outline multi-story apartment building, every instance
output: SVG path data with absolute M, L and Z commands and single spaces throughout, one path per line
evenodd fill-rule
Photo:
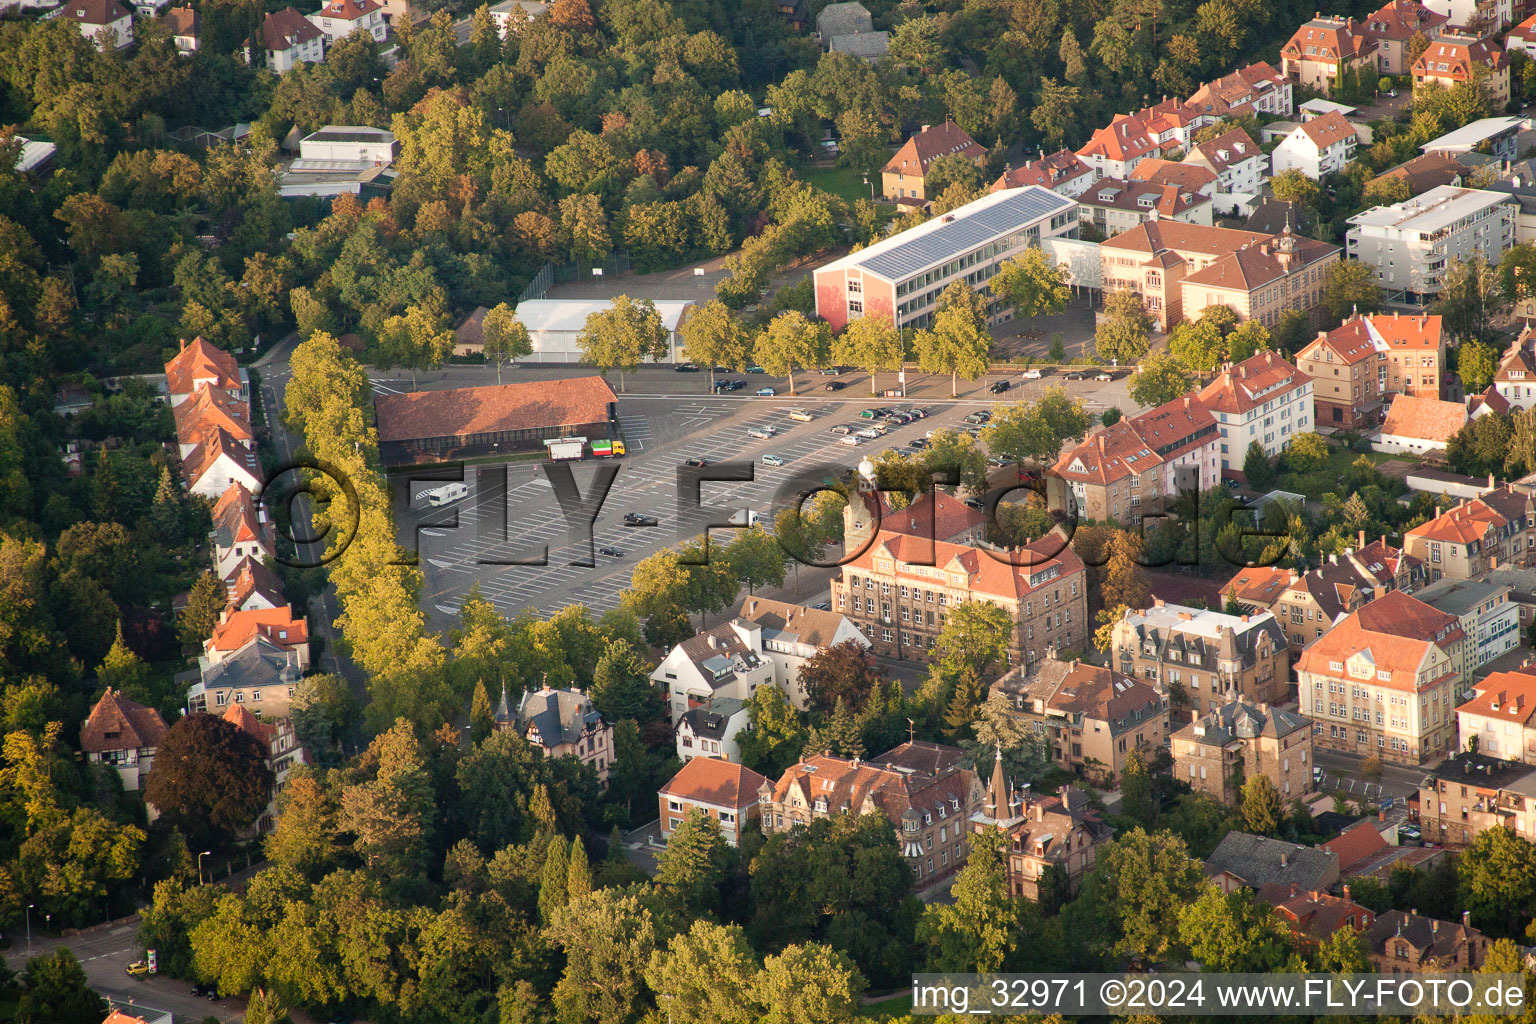
M 920 131 L 909 138 L 882 169 L 882 187 L 884 197 L 891 202 L 906 205 L 920 205 L 936 197 L 927 194 L 925 174 L 932 162 L 944 156 L 956 156 L 981 166 L 987 151 L 951 120 L 939 125 L 924 125 Z
M 983 788 L 974 771 L 965 765 L 963 750 L 943 747 L 946 757 L 922 757 L 920 766 L 899 755 L 902 747 L 873 762 L 822 755 L 807 758 L 789 768 L 777 781 L 763 784 L 758 799 L 762 831 L 770 835 L 837 814 L 883 814 L 896 832 L 898 846 L 922 888 L 954 873 L 966 860 L 971 817 L 984 805 Z M 877 763 L 897 754 L 893 762 Z
M 1076 155 L 1092 168 L 1097 178 L 1107 178 L 1128 179 L 1144 159 L 1160 157 L 1163 151 L 1156 134 L 1140 115 L 1116 114 L 1109 125 L 1095 131 L 1087 144 L 1076 151 Z
M 1257 441 L 1271 459 L 1288 447 L 1295 436 L 1313 430 L 1312 380 L 1274 352 L 1262 352 L 1236 365 L 1229 364 L 1199 393 L 1199 399 L 1216 417 L 1221 437 L 1221 467 L 1225 478 L 1241 478 L 1242 467 L 1249 445 Z
M 1235 615 L 1155 601 L 1153 607 L 1141 611 L 1128 609 L 1112 629 L 1112 664 L 1123 673 L 1159 686 L 1173 698 L 1180 689 L 1194 711 L 1215 711 L 1234 700 L 1271 704 L 1283 703 L 1288 694 L 1289 653 L 1282 627 L 1271 613 Z
M 1536 839 L 1536 771 L 1527 763 L 1488 756 L 1480 752 L 1463 751 L 1443 762 L 1423 782 L 1419 791 L 1419 824 L 1425 839 L 1452 849 L 1463 848 L 1473 842 L 1480 833 L 1494 827 L 1508 828 L 1528 841 Z
M 972 830 L 979 832 L 996 827 L 1004 833 L 1007 889 L 1011 895 L 1038 902 L 1042 880 L 1049 870 L 1059 870 L 1065 877 L 1069 891 L 1075 892 L 1083 877 L 1096 865 L 1097 848 L 1112 837 L 1113 829 L 1102 823 L 1089 805 L 1087 793 L 1073 786 L 1062 786 L 1057 796 L 1033 795 L 1028 784 L 1016 790 L 1005 783 L 1000 750 L 995 761 L 984 808 L 971 817 Z
M 1217 175 L 1206 167 L 1192 163 L 1170 161 L 1160 158 L 1150 158 L 1140 163 L 1132 173 L 1131 180 L 1157 185 L 1171 185 L 1189 192 L 1211 197 L 1216 196 Z
M 1364 30 L 1363 25 L 1351 18 L 1319 16 L 1303 24 L 1281 49 L 1282 71 L 1300 85 L 1326 93 L 1334 91 L 1340 73 L 1346 71 L 1375 75 L 1377 44 Z
M 815 269 L 816 313 L 837 331 L 851 319 L 870 314 L 892 320 L 896 326 L 922 328 L 929 324 L 939 296 L 947 285 L 960 279 L 979 290 L 996 274 L 998 266 L 1049 237 L 1076 237 L 1078 222 L 1075 201 L 1038 185 L 987 194 L 951 212 Z M 1011 317 L 1011 310 L 994 301 L 992 317 Z
M 1299 125 L 1282 138 L 1271 154 L 1272 171 L 1275 176 L 1294 168 L 1315 181 L 1339 171 L 1353 158 L 1358 146 L 1358 129 L 1337 111 L 1329 111 Z
M 1447 29 L 1412 64 L 1411 73 L 1416 92 L 1429 85 L 1436 85 L 1447 89 L 1462 83 L 1478 83 L 1481 87 L 1492 110 L 1502 110 L 1508 104 L 1511 94 L 1511 69 L 1509 57 L 1499 46 L 1478 34 L 1460 29 Z
M 302 63 L 322 62 L 324 58 L 324 32 L 290 6 L 277 11 L 266 14 L 261 33 L 268 65 L 275 74 L 283 74 Z
M 1399 203 L 1374 208 L 1348 218 L 1347 255 L 1375 267 L 1379 284 L 1390 294 L 1402 294 L 1405 301 L 1426 304 L 1438 298 L 1448 262 L 1479 256 L 1496 264 L 1504 252 L 1515 245 L 1517 202 L 1512 195 L 1492 191 L 1442 186 Z
M 1515 0 L 1427 0 L 1426 6 L 1435 12 L 1446 16 L 1450 24 L 1476 30 L 1488 35 L 1495 35 L 1507 28 L 1514 22 Z
M 1230 581 L 1224 592 L 1249 610 L 1272 612 L 1285 631 L 1294 657 L 1345 615 L 1388 591 L 1349 552 L 1342 556 L 1332 555 L 1320 566 L 1303 573 L 1274 567 L 1242 568 Z
M 1431 40 L 1437 38 L 1448 20 L 1446 16 L 1432 11 L 1415 0 L 1391 0 L 1360 23 L 1360 31 L 1376 42 L 1379 71 L 1384 74 L 1397 76 L 1408 74 L 1410 69 L 1409 44 L 1413 37 L 1420 34 Z
M 1443 579 L 1415 593 L 1419 600 L 1458 619 L 1466 636 L 1463 648 L 1463 678 L 1470 682 L 1475 672 L 1520 645 L 1519 605 L 1511 599 L 1512 588 L 1506 584 L 1497 584 L 1479 580 Z
M 1404 538 L 1404 549 L 1424 562 L 1429 580 L 1478 578 L 1499 565 L 1530 568 L 1532 547 L 1536 542 L 1536 505 L 1529 494 L 1508 483 L 1475 498 L 1444 510 L 1437 508 L 1435 518 L 1408 531 Z
M 872 540 L 875 534 L 881 531 L 965 545 L 978 544 L 984 540 L 985 514 L 937 487 L 899 509 L 893 506 L 887 492 L 877 491 L 878 475 L 874 462 L 865 458 L 858 467 L 863 480 L 858 499 L 846 503 L 843 515 L 845 551 L 858 550 Z
M 1312 379 L 1315 421 L 1318 426 L 1353 430 L 1377 425 L 1384 414 L 1387 379 L 1386 345 L 1378 340 L 1368 324 L 1368 318 L 1356 315 L 1337 328 L 1321 333 L 1296 354 L 1296 367 Z
M 1301 709 L 1320 723 L 1315 742 L 1321 747 L 1413 766 L 1442 756 L 1455 745 L 1454 703 L 1461 679 L 1459 669 L 1464 633 L 1458 620 L 1400 592 L 1390 592 L 1349 614 L 1305 649 L 1296 664 Z
M 1182 283 L 1181 308 L 1193 319 L 1211 306 L 1226 306 L 1242 321 L 1255 321 L 1273 329 L 1285 313 L 1295 311 L 1307 312 L 1313 324 L 1319 322 L 1323 283 L 1328 267 L 1339 260 L 1339 247 L 1292 233 L 1288 226 L 1279 235 L 1231 254 L 1205 268 L 1186 276 Z
M 866 549 L 843 566 L 841 576 L 831 581 L 832 611 L 847 615 L 872 642 L 878 654 L 903 660 L 928 660 L 950 609 L 966 601 L 986 601 L 1003 609 L 1011 620 L 1007 657 L 1009 665 L 1032 666 L 1050 647 L 1065 650 L 1083 647 L 1092 631 L 1087 615 L 1087 587 L 1084 563 L 1072 549 L 1064 532 L 1058 529 L 1023 547 L 1009 550 L 959 545 L 882 531 Z
M 1091 435 L 1059 458 L 1053 471 L 1065 484 L 1073 499 L 1073 507 L 1080 518 L 1138 523 L 1144 515 L 1162 512 L 1166 499 L 1190 490 L 1205 491 L 1220 481 L 1219 434 L 1214 417 L 1192 396 L 1183 396 L 1131 419 L 1123 419 Z
M 1080 228 L 1092 227 L 1102 236 L 1112 236 L 1133 228 L 1152 219 L 1180 221 L 1186 223 L 1210 225 L 1213 217 L 1211 197 L 1168 185 L 1158 185 L 1112 178 L 1102 178 L 1077 196 Z
M 990 187 L 993 192 L 1034 185 L 1045 188 L 1069 198 L 1076 198 L 1093 183 L 1095 176 L 1093 170 L 1070 150 L 1062 149 L 1048 155 L 1042 149 L 1039 157 L 1017 168 L 1008 168 Z
M 1186 782 L 1195 792 L 1209 795 L 1231 807 L 1238 805 L 1245 779 L 1258 775 L 1266 775 L 1286 802 L 1301 797 L 1311 789 L 1312 744 L 1312 719 L 1265 704 L 1233 701 L 1203 715 L 1195 713 L 1191 722 L 1176 730 L 1171 737 L 1174 779 Z
M 1494 672 L 1475 684 L 1471 696 L 1456 709 L 1460 742 L 1463 748 L 1489 756 L 1536 766 L 1536 676 L 1527 665 L 1517 670 Z
M 1262 150 L 1242 128 L 1236 128 L 1205 142 L 1194 145 L 1184 159 L 1186 163 L 1206 168 L 1217 175 L 1217 191 L 1224 193 L 1258 194 L 1268 175 L 1268 161 Z
M 377 42 L 384 42 L 387 27 L 384 20 L 382 4 L 375 0 L 328 0 L 318 11 L 308 16 L 309 20 L 324 33 L 326 46 L 340 42 L 356 32 L 364 32 Z
M 1051 650 L 1033 671 L 1011 671 L 993 685 L 992 692 L 1003 694 L 1027 729 L 1044 743 L 1055 766 L 1077 773 L 1099 785 L 1114 787 L 1120 779 L 1126 757 L 1134 750 L 1141 750 L 1144 756 L 1166 744 L 1169 733 L 1169 703 L 1161 688 L 1112 669 L 1076 661 L 1062 661 Z
M 1261 61 L 1201 85 L 1187 100 L 1188 105 L 1219 119 L 1251 115 L 1268 114 L 1285 117 L 1293 113 L 1293 80 L 1266 62 Z

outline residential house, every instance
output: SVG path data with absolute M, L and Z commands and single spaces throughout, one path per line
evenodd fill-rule
M 1173 186 L 1110 178 L 1101 178 L 1077 197 L 1080 222 L 1082 228 L 1092 227 L 1102 237 L 1117 235 L 1152 219 L 1180 221 L 1185 223 L 1208 225 L 1212 223 L 1212 201 L 1209 197 Z
M 182 476 L 189 492 L 214 500 L 229 490 L 231 486 L 238 485 L 251 492 L 257 492 L 262 488 L 261 469 L 254 445 L 238 439 L 221 427 L 216 427 L 204 435 L 198 444 L 182 459 Z
M 1536 405 L 1536 333 L 1527 325 L 1502 356 L 1500 364 L 1491 383 L 1491 388 L 1503 401 L 1504 411 L 1528 409 Z
M 1459 187 L 1465 183 L 1469 176 L 1469 169 L 1446 152 L 1424 153 L 1378 175 L 1369 182 L 1366 186 L 1390 180 L 1402 180 L 1407 186 L 1410 197 L 1419 195 L 1433 188 L 1446 185 Z
M 1532 564 L 1532 547 L 1536 542 L 1536 508 L 1530 495 L 1512 485 L 1506 484 L 1481 496 L 1444 510 L 1437 508 L 1433 519 L 1409 530 L 1405 535 L 1404 546 L 1409 553 L 1424 561 L 1431 581 L 1443 578 L 1475 579 L 1502 565 L 1528 569 Z
M 184 459 L 195 449 L 221 430 L 233 440 L 250 447 L 254 444 L 248 403 L 229 397 L 227 392 L 214 388 L 200 388 L 189 400 L 172 407 L 180 457 Z
M 1301 709 L 1321 723 L 1315 739 L 1320 747 L 1415 766 L 1442 755 L 1455 745 L 1454 699 L 1464 680 L 1461 671 L 1465 634 L 1458 619 L 1396 590 L 1354 610 L 1306 648 L 1296 664 Z
M 126 48 L 134 42 L 131 12 L 115 0 L 71 0 L 55 15 L 60 19 L 74 24 L 84 38 L 94 43 L 102 50 Z
M 1205 166 L 1189 162 L 1177 162 L 1156 158 L 1151 158 L 1141 162 L 1132 173 L 1131 180 L 1161 186 L 1172 186 L 1188 192 L 1210 197 L 1216 196 L 1218 179 L 1216 174 Z
M 1259 891 L 1269 885 L 1297 886 L 1299 890 L 1323 892 L 1339 881 L 1339 865 L 1337 856 L 1319 848 L 1309 847 L 1263 836 L 1234 831 L 1227 834 L 1205 862 L 1207 872 L 1227 872 L 1247 886 Z
M 109 765 L 116 770 L 126 791 L 138 791 L 143 779 L 151 770 L 156 752 L 168 729 L 158 710 L 142 705 L 109 686 L 81 727 L 80 748 L 89 763 Z
M 1226 306 L 1242 321 L 1254 321 L 1273 329 L 1288 311 L 1307 312 L 1312 322 L 1319 322 L 1323 283 L 1328 267 L 1339 260 L 1339 247 L 1295 234 L 1287 227 L 1279 236 L 1240 250 L 1184 277 L 1182 284 L 1181 307 L 1187 316 L 1197 317 L 1212 306 Z
M 1446 451 L 1449 441 L 1468 421 L 1468 408 L 1460 403 L 1397 394 L 1389 408 L 1381 426 L 1379 439 L 1372 441 L 1373 449 L 1380 452 L 1424 454 L 1435 451 Z
M 217 661 L 201 657 L 198 669 L 178 676 L 178 680 L 187 683 L 187 713 L 203 711 L 220 714 L 231 704 L 247 704 L 271 717 L 288 716 L 291 700 L 308 659 L 302 648 L 281 645 L 258 632 L 240 649 L 222 655 Z
M 1158 686 L 1171 695 L 1180 687 L 1194 710 L 1216 711 L 1237 698 L 1253 703 L 1279 704 L 1288 696 L 1288 649 L 1282 627 L 1271 613 L 1235 615 L 1155 601 L 1151 609 L 1127 610 L 1112 628 L 1111 663 L 1122 673 Z
M 268 805 L 258 816 L 254 830 L 258 835 L 270 832 L 276 821 L 278 798 L 285 788 L 293 769 L 311 763 L 308 753 L 298 739 L 292 718 L 285 716 L 270 718 L 257 717 L 246 704 L 231 704 L 220 717 L 261 744 L 267 766 L 273 774 L 273 784 Z
M 759 793 L 769 782 L 764 776 L 739 764 L 707 756 L 688 758 L 681 769 L 657 791 L 662 839 L 669 839 L 689 812 L 696 809 L 717 822 L 726 841 L 736 847 L 744 831 L 759 822 L 760 810 Z
M 1192 396 L 1181 397 L 1132 418 L 1123 419 L 1090 435 L 1059 457 L 1051 474 L 1066 483 L 1076 514 L 1089 519 L 1139 523 L 1143 515 L 1156 515 L 1163 511 L 1168 499 L 1189 491 L 1204 492 L 1220 481 L 1219 432 L 1213 415 Z
M 285 605 L 277 608 L 243 610 L 225 609 L 209 638 L 203 642 L 203 650 L 199 658 L 200 665 L 211 667 L 232 656 L 260 638 L 277 647 L 294 652 L 300 670 L 309 665 L 308 624 L 304 617 L 296 617 L 291 607 Z
M 1061 786 L 1058 795 L 1033 794 L 1028 785 L 1016 789 L 1005 782 L 1000 749 L 995 759 L 984 807 L 970 818 L 973 831 L 1000 829 L 1004 836 L 1005 874 L 1009 895 L 1039 902 L 1042 879 L 1053 869 L 1064 875 L 1069 892 L 1075 892 L 1086 874 L 1096 865 L 1098 848 L 1112 837 L 1114 831 L 1102 822 L 1090 807 L 1087 793 L 1074 786 Z
M 322 30 L 290 6 L 278 11 L 267 13 L 263 22 L 261 34 L 268 64 L 273 72 L 282 74 L 301 63 L 323 62 L 325 35 Z
M 200 387 L 209 386 L 226 391 L 230 397 L 249 403 L 249 377 L 246 371 L 239 367 L 232 355 L 197 336 L 191 343 L 181 339 L 179 352 L 165 366 L 170 404 L 174 407 L 191 398 Z
M 200 15 L 193 7 L 172 7 L 162 16 L 162 22 L 171 36 L 178 52 L 184 54 L 194 53 L 200 48 Z
M 1313 431 L 1312 379 L 1274 352 L 1267 350 L 1235 365 L 1226 364 L 1215 378 L 1199 392 L 1199 399 L 1216 417 L 1221 437 L 1221 467 L 1225 478 L 1241 479 L 1241 469 L 1250 444 L 1258 443 L 1269 458 L 1288 448 L 1295 435 Z
M 1094 182 L 1094 170 L 1070 150 L 1065 149 L 1046 155 L 1042 149 L 1038 158 L 1016 168 L 1008 168 L 992 185 L 990 191 L 998 191 L 1032 185 L 1046 188 L 1068 198 L 1076 198 Z
M 1342 887 L 1342 895 L 1336 896 L 1326 892 L 1304 889 L 1294 883 L 1286 884 L 1271 883 L 1261 886 L 1257 893 L 1259 900 L 1272 906 L 1276 914 L 1306 947 L 1314 949 L 1319 945 L 1330 940 L 1335 933 L 1346 928 L 1362 933 L 1367 932 L 1375 921 L 1375 913 L 1351 899 L 1350 887 L 1346 884 Z
M 1268 611 L 1274 614 L 1287 633 L 1293 657 L 1319 637 L 1347 613 L 1394 589 L 1411 589 L 1399 586 L 1392 569 L 1380 564 L 1381 558 L 1363 549 L 1358 553 L 1349 548 L 1343 555 L 1331 555 L 1318 567 L 1303 573 L 1276 567 L 1254 567 L 1239 570 L 1226 587 L 1225 594 L 1250 611 Z M 1390 551 L 1382 541 L 1383 552 Z
M 1217 191 L 1221 193 L 1258 194 L 1268 176 L 1268 160 L 1258 144 L 1241 128 L 1235 128 L 1207 141 L 1196 144 L 1184 159 L 1185 163 L 1205 168 L 1218 176 Z
M 1335 110 L 1323 115 L 1300 124 L 1286 135 L 1271 153 L 1272 173 L 1277 176 L 1294 168 L 1315 181 L 1339 171 L 1353 158 L 1358 146 L 1358 129 Z
M 239 484 L 232 484 L 219 497 L 212 514 L 213 530 L 211 534 L 215 571 L 221 580 L 228 580 L 242 561 L 249 558 L 261 563 L 275 557 L 273 530 L 266 516 L 265 508 L 257 506 L 247 488 Z
M 1483 752 L 1463 751 L 1442 762 L 1422 782 L 1418 795 L 1418 822 L 1424 839 L 1454 850 L 1467 847 L 1483 832 L 1492 828 L 1506 828 L 1528 842 L 1536 840 L 1536 769 L 1522 761 L 1497 758 Z
M 1256 704 L 1238 700 L 1202 715 L 1195 711 L 1191 721 L 1171 734 L 1174 780 L 1187 782 L 1193 791 L 1211 796 L 1229 806 L 1239 805 L 1244 780 L 1260 775 L 1269 778 L 1285 803 L 1301 798 L 1312 789 L 1312 719 L 1262 703 Z
M 501 40 L 506 41 L 509 34 L 519 36 L 526 25 L 546 14 L 549 6 L 544 0 L 502 0 L 490 7 L 489 12 Z M 385 12 L 386 22 L 390 21 L 390 11 L 386 2 Z
M 1448 20 L 1446 16 L 1431 10 L 1415 0 L 1391 0 L 1364 20 L 1359 25 L 1361 33 L 1377 43 L 1378 68 L 1382 74 L 1397 76 L 1408 74 L 1410 70 L 1410 42 L 1417 34 L 1432 40 L 1437 38 Z
M 798 679 L 800 666 L 820 651 L 845 642 L 868 648 L 871 643 L 853 620 L 841 614 L 753 596 L 746 598 L 735 616 L 674 647 L 650 675 L 668 701 L 670 720 L 677 724 L 686 711 L 715 699 L 732 698 L 749 701 L 760 685 L 777 685 L 798 708 L 806 708 L 806 698 Z
M 1462 747 L 1489 756 L 1519 762 L 1526 765 L 1536 765 L 1536 723 L 1531 720 L 1536 711 L 1536 675 L 1527 666 L 1517 670 L 1495 672 L 1475 683 L 1471 696 L 1456 709 L 1459 736 Z
M 376 0 L 327 0 L 318 11 L 307 16 L 309 21 L 324 34 L 324 45 L 331 46 L 358 32 L 366 33 L 377 42 L 385 41 L 387 28 L 383 14 L 383 5 Z
M 1131 177 L 1137 166 L 1144 160 L 1162 156 L 1163 149 L 1147 124 L 1137 115 L 1116 114 L 1110 125 L 1095 131 L 1089 141 L 1075 153 L 1092 168 L 1097 179 L 1106 177 L 1124 179 Z
M 1510 30 L 1505 39 L 1505 45 L 1508 53 L 1523 52 L 1528 56 L 1536 57 L 1536 14 L 1532 14 Z
M 1380 974 L 1441 974 L 1455 971 L 1468 972 L 1478 970 L 1485 959 L 1491 940 L 1470 925 L 1469 912 L 1464 912 L 1461 923 L 1444 922 L 1411 912 L 1391 910 L 1381 913 L 1365 937 L 1367 954 L 1374 970 Z
M 1486 665 L 1520 645 L 1519 605 L 1511 599 L 1511 586 L 1480 580 L 1443 579 L 1415 593 L 1418 599 L 1442 612 L 1456 616 L 1465 632 L 1463 677 L 1469 680 Z
M 975 773 L 956 758 L 934 771 L 889 767 L 866 761 L 824 755 L 807 758 L 787 769 L 777 782 L 765 782 L 758 791 L 762 832 L 772 835 L 836 814 L 883 814 L 896 832 L 898 848 L 913 872 L 918 888 L 925 888 L 955 873 L 968 857 L 969 819 L 983 806 L 984 791 Z
M 1511 98 L 1510 61 L 1504 51 L 1491 41 L 1478 34 L 1458 29 L 1451 29 L 1442 33 L 1413 63 L 1411 71 L 1416 93 L 1427 85 L 1435 84 L 1447 89 L 1462 83 L 1480 83 L 1492 110 L 1502 110 Z
M 882 189 L 886 200 L 902 205 L 921 205 L 935 197 L 927 195 L 924 182 L 927 169 L 932 162 L 942 156 L 957 156 L 981 167 L 987 151 L 951 120 L 939 125 L 924 125 L 921 131 L 911 136 L 882 169 Z
M 1053 765 L 1079 774 L 1098 785 L 1113 789 L 1121 778 L 1126 758 L 1132 750 L 1140 750 L 1145 758 L 1164 745 L 1169 734 L 1169 703 L 1162 690 L 1120 671 L 1077 661 L 1062 661 L 1050 650 L 1032 673 L 1014 669 L 993 684 L 991 693 L 1004 695 L 1028 730 L 1044 743 Z
M 1318 16 L 1303 24 L 1281 49 L 1282 71 L 1299 85 L 1325 93 L 1333 93 L 1340 75 L 1345 72 L 1374 76 L 1377 71 L 1377 42 L 1365 29 L 1365 25 L 1350 18 L 1331 16 Z
M 1296 354 L 1295 362 L 1299 371 L 1311 378 L 1315 413 L 1314 421 L 1317 426 L 1351 430 L 1366 429 L 1379 423 L 1384 414 L 1387 397 L 1387 345 L 1372 328 L 1367 317 L 1355 315 L 1336 328 L 1319 334 Z
M 711 757 L 737 763 L 742 758 L 737 736 L 751 725 L 749 706 L 737 697 L 714 698 L 683 713 L 674 730 L 677 759 L 684 762 L 696 757 Z
M 856 0 L 828 4 L 816 17 L 816 38 L 825 50 L 833 39 L 838 36 L 874 32 L 872 18 L 867 8 Z
M 1269 114 L 1282 117 L 1292 114 L 1294 86 L 1292 79 L 1266 62 L 1261 61 L 1202 85 L 1188 98 L 1188 104 L 1219 119 L 1252 115 Z
M 1440 294 L 1449 261 L 1480 256 L 1494 264 L 1515 244 L 1518 204 L 1512 195 L 1495 191 L 1441 186 L 1397 204 L 1379 206 L 1350 217 L 1346 243 L 1349 257 L 1376 267 L 1378 283 L 1389 293 L 1401 293 L 1404 301 L 1427 305 Z
M 240 560 L 235 569 L 225 581 L 230 609 L 236 611 L 275 609 L 286 605 L 280 582 L 275 574 L 265 564 L 248 556 Z
M 1490 36 L 1500 33 L 1515 21 L 1514 13 L 1517 5 L 1511 0 L 1426 0 L 1427 5 L 1433 10 L 1446 16 L 1453 26 L 1461 26 L 1479 31 Z
M 610 766 L 614 759 L 613 730 L 587 696 L 578 689 L 555 689 L 545 685 L 536 691 L 525 691 L 519 701 L 512 724 L 525 739 L 548 757 L 573 757 L 594 769 L 600 782 L 606 783 Z
M 831 581 L 832 609 L 848 616 L 872 642 L 877 654 L 902 660 L 928 660 L 951 607 L 969 600 L 987 601 L 1006 611 L 1012 623 L 1006 652 L 1009 665 L 1031 665 L 1052 645 L 1064 650 L 1082 646 L 1092 631 L 1087 616 L 1086 569 L 1061 530 L 1055 530 L 1019 549 L 1003 550 L 931 541 L 882 530 L 871 544 L 842 566 L 842 574 Z

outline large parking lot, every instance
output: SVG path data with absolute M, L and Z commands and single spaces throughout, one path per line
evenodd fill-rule
M 411 481 L 412 509 L 401 511 L 401 539 L 416 535 L 426 583 L 423 606 L 441 628 L 452 625 L 465 592 L 477 581 L 483 595 L 507 615 L 529 608 L 544 615 L 579 601 L 597 613 L 616 608 L 638 560 L 701 532 L 708 522 L 722 522 L 743 507 L 771 520 L 779 490 L 797 491 L 790 481 L 849 471 L 866 455 L 901 446 L 940 426 L 959 427 L 967 415 L 1002 401 L 1026 401 L 1060 379 L 1022 381 L 1015 373 L 1010 390 L 995 395 L 985 391 L 958 399 L 869 398 L 865 375 L 844 374 L 845 390 L 826 392 L 828 378 L 808 373 L 796 380 L 802 394 L 755 397 L 755 388 L 783 383 L 752 374 L 750 387 L 716 397 L 632 393 L 620 397 L 620 419 L 629 449 L 628 457 L 610 463 L 589 458 L 571 465 L 577 487 L 585 496 L 601 466 L 617 466 L 617 476 L 594 525 L 595 566 L 575 565 L 589 553 L 575 546 L 543 463 L 525 460 L 470 468 L 465 476 L 470 496 L 445 508 L 427 508 L 421 494 L 435 485 L 422 477 Z M 754 479 L 742 482 L 704 482 L 698 509 L 679 510 L 678 467 L 699 458 L 711 465 L 734 461 L 750 462 Z M 833 427 L 867 428 L 860 411 L 872 407 L 924 409 L 928 416 L 903 425 L 891 425 L 884 436 L 853 447 Z M 1106 406 L 1092 392 L 1124 386 L 1086 381 L 1070 385 L 1097 412 Z M 545 544 L 549 549 L 546 566 L 493 564 L 536 556 Z M 493 486 L 479 486 L 482 473 L 506 473 L 505 496 Z M 627 526 L 622 519 L 627 512 L 656 517 L 657 527 Z M 797 407 L 811 414 L 811 422 L 791 421 L 789 411 Z M 724 528 L 710 532 L 714 541 L 729 542 L 731 534 Z M 764 463 L 767 454 L 783 465 Z

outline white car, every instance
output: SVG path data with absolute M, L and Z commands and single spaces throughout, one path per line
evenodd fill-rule
M 785 465 L 785 460 L 780 456 L 773 454 L 765 454 L 761 460 L 763 464 L 778 467 Z
M 1038 369 L 1032 369 L 1025 371 L 1022 375 L 1022 379 L 1029 380 L 1037 380 L 1042 378 L 1042 372 Z
M 854 447 L 858 446 L 863 443 L 863 439 L 858 434 L 849 434 L 840 439 L 842 444 L 847 446 Z
M 747 432 L 749 437 L 757 439 L 766 439 L 772 436 L 770 431 L 764 428 L 758 427 L 748 428 Z
M 854 436 L 864 440 L 876 440 L 880 437 L 882 432 L 870 427 L 867 427 L 858 431 Z

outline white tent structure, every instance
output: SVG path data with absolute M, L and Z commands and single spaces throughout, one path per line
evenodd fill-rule
M 580 363 L 581 353 L 576 339 L 591 314 L 609 309 L 612 300 L 592 300 L 530 299 L 518 304 L 514 313 L 530 334 L 533 353 L 519 362 Z M 659 362 L 673 363 L 686 361 L 678 333 L 679 327 L 695 305 L 691 300 L 652 300 L 668 334 L 668 353 Z

